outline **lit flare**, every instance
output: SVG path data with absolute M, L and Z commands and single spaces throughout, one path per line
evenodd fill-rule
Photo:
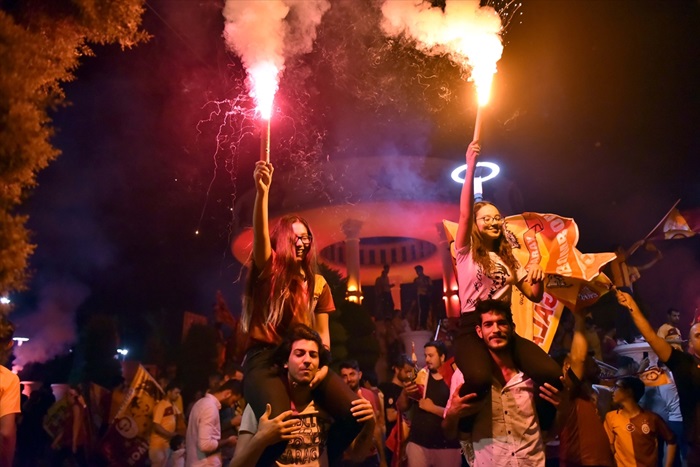
M 251 67 L 248 71 L 251 84 L 251 88 L 250 95 L 256 100 L 256 110 L 262 119 L 267 120 L 271 118 L 273 103 L 275 95 L 278 89 L 278 81 L 279 69 L 271 62 L 261 62 Z

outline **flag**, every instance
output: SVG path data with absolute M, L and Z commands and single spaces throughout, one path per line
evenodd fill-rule
M 457 368 L 456 364 L 454 361 L 454 356 L 452 356 L 443 363 L 438 369 L 438 373 L 442 376 L 444 381 L 449 388 L 451 385 L 451 380 Z
M 535 303 L 526 298 L 518 289 L 514 289 L 511 299 L 511 308 L 516 330 L 519 336 L 530 340 L 538 345 L 546 352 L 548 352 L 557 329 L 564 306 L 563 302 L 549 293 L 545 292 L 543 298 L 539 303 Z
M 197 324 L 206 326 L 208 324 L 208 320 L 206 316 L 190 312 L 185 310 L 183 318 L 183 323 L 182 342 L 186 339 L 190 329 L 193 325 Z
M 52 440 L 57 440 L 55 439 L 61 436 L 63 431 L 70 406 L 67 397 L 63 397 L 55 402 L 48 410 L 43 420 L 43 428 Z
M 237 328 L 237 321 L 229 309 L 226 303 L 220 290 L 216 293 L 216 303 L 214 307 L 214 312 L 215 322 L 225 324 L 235 331 Z
M 147 372 L 143 366 L 139 365 L 135 375 L 101 443 L 101 450 L 107 460 L 109 466 L 147 466 L 149 461 L 148 451 L 153 409 L 158 401 L 163 398 L 164 393 L 154 378 Z
M 649 387 L 654 387 L 668 384 L 672 383 L 666 372 L 657 367 L 652 367 L 636 375 L 644 382 L 644 384 Z
M 110 408 L 112 395 L 111 391 L 97 384 L 90 382 L 88 386 L 88 393 L 87 402 L 91 416 L 91 421 L 96 432 L 98 432 L 102 425 L 107 423 L 109 419 Z
M 603 381 L 613 382 L 617 378 L 618 370 L 617 368 L 613 366 L 596 359 L 594 359 L 595 363 L 599 367 L 600 371 L 599 375 L 599 379 Z M 612 383 L 601 383 L 608 386 L 608 384 L 612 385 Z
M 680 211 L 676 206 L 681 202 L 678 200 L 671 209 L 662 219 L 646 238 L 652 240 L 667 240 L 688 238 L 694 236 L 700 232 L 700 208 Z
M 385 443 L 386 448 L 393 452 L 392 461 L 390 467 L 400 467 L 405 464 L 406 447 L 406 443 L 410 430 L 410 425 L 405 414 L 397 409 L 397 421 L 391 431 L 387 436 Z
M 610 289 L 611 281 L 599 270 L 606 264 L 616 258 L 614 253 L 583 254 L 576 247 L 579 237 L 578 227 L 573 219 L 551 214 L 527 213 L 505 218 L 504 228 L 505 234 L 512 248 L 514 257 L 522 267 L 537 263 L 546 275 L 544 284 L 545 290 L 544 297 L 540 303 L 534 303 L 529 300 L 516 288 L 511 295 L 511 307 L 518 334 L 536 343 L 548 352 L 557 328 L 561 314 L 565 306 L 574 311 L 591 305 Z M 457 227 L 457 223 L 442 220 L 454 259 L 455 255 L 454 242 Z
M 616 257 L 614 253 L 583 254 L 576 247 L 579 237 L 578 227 L 573 219 L 551 214 L 543 214 L 528 212 L 520 215 L 508 216 L 505 220 L 504 228 L 508 239 L 512 247 L 514 256 L 524 268 L 531 263 L 539 264 L 545 274 L 556 275 L 566 278 L 581 279 L 585 281 L 591 281 L 599 274 L 602 267 Z

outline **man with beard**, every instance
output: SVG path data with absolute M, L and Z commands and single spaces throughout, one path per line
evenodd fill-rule
M 360 381 L 362 377 L 362 373 L 356 360 L 347 360 L 340 363 L 339 368 L 340 376 L 350 389 L 364 399 L 370 401 L 374 411 L 377 421 L 382 415 L 379 400 L 375 393 L 369 389 L 360 386 Z M 367 457 L 362 462 L 353 462 L 348 459 L 344 459 L 341 464 L 342 466 L 367 467 L 387 466 L 384 454 L 384 444 L 379 422 L 377 422 L 374 436 L 375 442 Z
M 678 391 L 680 402 L 680 408 L 683 419 L 683 431 L 688 447 L 687 466 L 700 466 L 700 323 L 693 324 L 690 328 L 687 353 L 672 347 L 665 339 L 658 336 L 632 297 L 627 293 L 617 290 L 617 296 L 619 303 L 628 309 L 636 327 L 658 357 L 672 372 Z
M 475 416 L 471 436 L 463 438 L 471 467 L 496 466 L 545 467 L 544 439 L 535 408 L 535 386 L 532 380 L 518 368 L 513 358 L 512 346 L 515 336 L 513 317 L 508 303 L 498 300 L 485 300 L 477 303 L 475 311 L 480 317 L 480 324 L 476 326 L 477 333 L 486 345 L 492 360 L 492 382 L 490 394 L 479 401 L 475 392 L 459 397 L 460 381 L 457 373 L 453 376 L 451 396 L 443 425 L 446 436 L 451 438 L 457 436 L 459 420 L 464 417 Z M 559 405 L 558 390 L 547 383 L 540 387 L 540 397 L 555 406 Z
M 386 437 L 388 438 L 392 435 L 392 431 L 398 420 L 400 415 L 396 407 L 396 403 L 405 385 L 411 381 L 411 378 L 414 374 L 414 365 L 406 354 L 399 354 L 391 366 L 394 374 L 391 382 L 379 383 L 379 389 L 384 395 L 384 413 L 386 430 Z M 391 465 L 391 460 L 393 453 L 390 449 L 385 449 L 387 463 Z
M 165 467 L 167 461 L 170 453 L 169 445 L 171 439 L 177 434 L 177 425 L 178 420 L 182 415 L 177 408 L 176 404 L 181 392 L 181 387 L 179 383 L 171 382 L 165 388 L 165 397 L 158 402 L 154 408 L 153 413 L 153 422 L 149 445 L 149 456 L 152 467 Z
M 659 327 L 657 331 L 657 335 L 665 340 L 678 350 L 682 350 L 681 344 L 682 340 L 681 332 L 679 328 L 680 320 L 680 312 L 673 308 L 667 310 L 667 321 Z
M 223 406 L 232 406 L 242 397 L 241 382 L 234 380 L 229 380 L 221 385 L 214 392 L 208 392 L 193 405 L 189 417 L 186 438 L 186 466 L 191 467 L 222 467 L 221 451 L 223 447 L 235 445 L 237 440 L 237 436 L 231 436 L 222 439 L 219 412 Z
M 410 408 L 414 409 L 406 450 L 406 454 L 408 461 L 408 467 L 440 467 L 461 466 L 459 443 L 455 440 L 448 440 L 443 434 L 441 427 L 444 410 L 449 398 L 449 387 L 442 376 L 438 371 L 444 362 L 446 349 L 445 344 L 439 341 L 430 341 L 424 345 L 426 367 L 428 371 L 428 376 L 424 388 L 413 382 L 406 385 L 397 402 L 397 408 L 402 412 L 407 412 Z

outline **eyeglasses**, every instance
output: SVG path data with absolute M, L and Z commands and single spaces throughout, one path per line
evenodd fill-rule
M 303 245 L 308 247 L 311 243 L 313 238 L 311 235 L 303 235 L 301 236 L 296 236 L 296 240 L 294 242 L 295 244 L 301 241 Z
M 477 221 L 481 220 L 485 224 L 495 224 L 499 225 L 503 223 L 504 219 L 500 216 L 486 216 L 476 219 Z

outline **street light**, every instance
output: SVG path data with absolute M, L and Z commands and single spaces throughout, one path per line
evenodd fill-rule
M 476 164 L 476 168 L 486 168 L 490 170 L 489 174 L 485 176 L 474 176 L 474 193 L 475 201 L 481 201 L 483 197 L 483 183 L 496 177 L 500 172 L 500 167 L 496 164 L 491 162 L 481 161 Z M 453 170 L 450 177 L 457 183 L 463 184 L 465 180 L 461 174 L 467 170 L 467 164 L 464 164 Z
M 20 347 L 26 342 L 30 339 L 29 338 L 23 337 L 13 337 L 13 339 L 17 344 L 18 347 Z
M 125 358 L 129 351 L 128 349 L 124 348 L 118 348 L 117 351 L 118 354 L 121 355 L 121 358 L 123 362 Z

